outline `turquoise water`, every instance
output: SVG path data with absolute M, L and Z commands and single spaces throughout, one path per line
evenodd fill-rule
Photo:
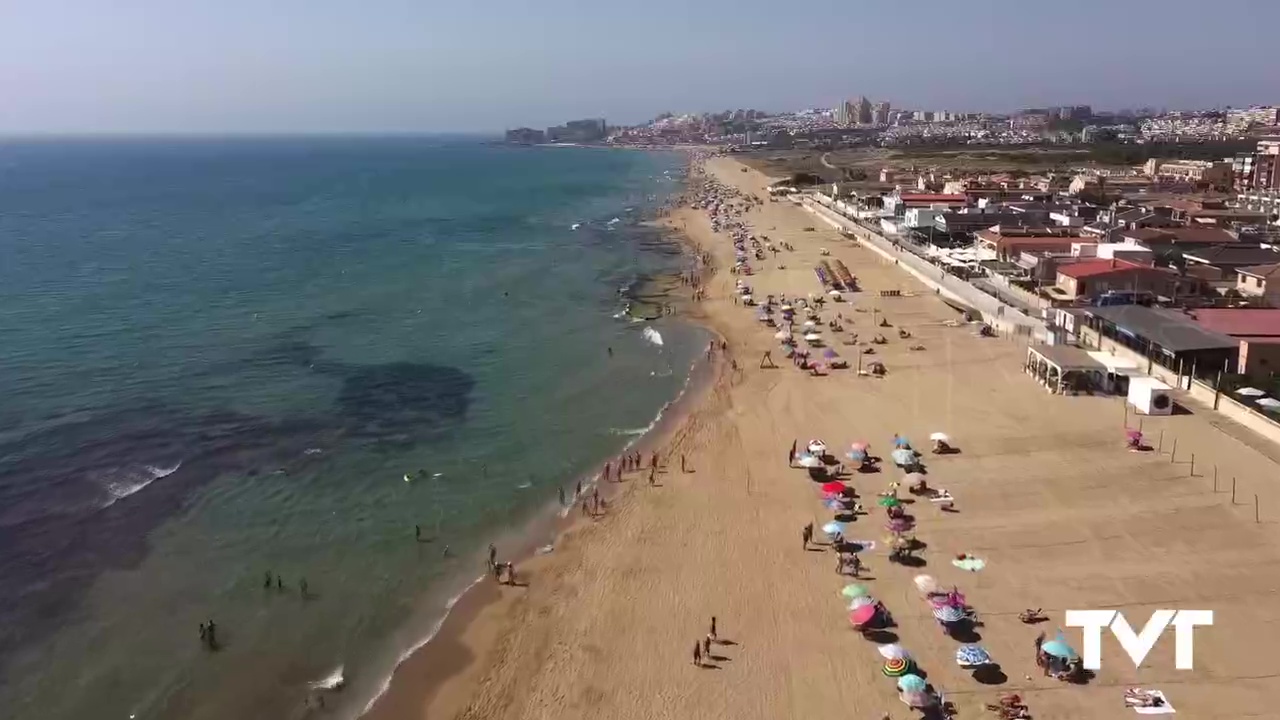
M 375 692 L 398 656 L 429 633 L 445 598 L 477 573 L 475 550 L 554 505 L 556 495 L 640 433 L 681 388 L 706 336 L 672 319 L 640 324 L 619 317 L 619 289 L 683 265 L 677 248 L 640 222 L 680 186 L 677 155 L 587 149 L 495 147 L 462 140 L 401 139 L 52 141 L 0 145 L 0 567 L 0 715 L 9 719 L 302 717 L 309 684 L 343 665 L 350 683 L 325 714 L 352 714 Z M 219 651 L 203 648 L 196 627 L 210 618 L 218 622 Z M 284 576 L 285 591 L 261 587 L 267 571 Z M 641 336 L 649 325 L 662 334 L 661 348 Z M 414 525 L 439 540 L 415 543 Z

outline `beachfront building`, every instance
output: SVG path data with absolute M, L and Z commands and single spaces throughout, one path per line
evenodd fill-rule
M 1080 308 L 1081 316 L 1077 318 L 1077 334 L 1084 346 L 1107 352 L 1127 351 L 1130 359 L 1141 361 L 1149 374 L 1154 363 L 1179 375 L 1213 381 L 1219 373 L 1234 373 L 1238 370 L 1239 341 L 1229 336 L 1206 329 L 1180 311 L 1133 305 Z
M 911 208 L 928 208 L 943 207 L 949 210 L 956 210 L 966 207 L 969 202 L 968 196 L 961 194 L 925 193 L 896 191 L 883 197 L 883 208 L 886 213 L 898 217 L 904 216 L 906 211 Z

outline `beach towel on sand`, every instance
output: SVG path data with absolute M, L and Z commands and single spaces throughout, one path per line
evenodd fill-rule
M 1167 714 L 1173 714 L 1177 711 L 1171 705 L 1163 692 L 1158 690 L 1147 690 L 1146 693 L 1159 698 L 1163 703 L 1157 707 L 1133 707 L 1132 709 L 1137 713 L 1146 715 Z

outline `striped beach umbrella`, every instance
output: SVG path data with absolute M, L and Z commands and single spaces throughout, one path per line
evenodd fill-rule
M 888 677 L 898 678 L 906 675 L 910 672 L 912 663 L 909 659 L 901 658 L 891 658 L 885 662 L 882 668 L 882 673 Z
M 945 605 L 933 608 L 932 612 L 934 617 L 939 621 L 943 623 L 950 623 L 957 622 L 965 618 L 966 614 L 964 609 L 953 605 Z
M 860 596 L 852 599 L 849 606 L 848 610 L 855 610 L 860 607 L 868 605 L 872 605 L 876 604 L 876 600 L 869 596 Z

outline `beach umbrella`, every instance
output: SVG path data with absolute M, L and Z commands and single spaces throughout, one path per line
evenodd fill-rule
M 843 524 L 834 521 L 823 525 L 820 530 L 829 535 L 833 535 L 837 533 L 843 533 L 844 529 L 845 529 Z
M 793 312 L 794 310 L 793 306 L 789 304 L 784 304 L 779 308 L 785 312 Z
M 775 339 L 782 340 L 788 340 L 792 339 L 792 335 L 789 331 L 785 330 L 781 330 L 774 334 Z
M 877 502 L 878 506 L 887 508 L 900 506 L 902 504 L 900 500 L 893 496 L 882 496 Z
M 875 618 L 877 614 L 877 609 L 875 605 L 865 605 L 850 612 L 849 617 L 850 623 L 856 626 L 861 626 L 871 623 Z
M 822 340 L 822 337 L 818 334 L 814 332 L 809 332 L 802 337 L 808 342 L 818 342 Z
M 833 510 L 844 510 L 844 505 L 838 496 L 829 495 L 823 505 L 828 509 Z
M 802 454 L 795 461 L 797 465 L 803 468 L 816 468 L 824 466 L 821 460 L 811 455 L 806 454 Z
M 826 452 L 827 446 L 820 440 L 811 440 L 807 446 L 809 452 L 814 455 L 821 455 Z
M 891 457 L 894 463 L 900 466 L 905 466 L 914 465 L 916 461 L 916 457 L 913 451 L 904 448 L 900 448 L 895 450 L 891 453 Z
M 1068 660 L 1072 660 L 1078 657 L 1076 651 L 1067 644 L 1060 634 L 1055 639 L 1045 643 L 1041 646 L 1041 650 L 1047 654 L 1056 658 Z
M 849 598 L 862 597 L 866 597 L 870 596 L 869 590 L 863 585 L 855 583 L 847 585 L 842 589 L 841 594 L 845 597 Z
M 915 484 L 925 480 L 925 476 L 921 473 L 909 473 L 903 477 L 903 482 L 910 484 Z
M 828 493 L 841 493 L 845 490 L 845 486 L 842 482 L 833 481 L 823 484 L 821 487 L 822 491 Z
M 809 349 L 805 348 L 798 347 L 794 349 L 794 354 L 804 357 L 807 357 L 810 353 Z
M 1267 409 L 1275 409 L 1280 408 L 1280 401 L 1267 397 L 1257 399 L 1256 404 Z
M 803 323 L 803 327 L 808 328 L 813 328 L 817 327 L 817 323 L 811 320 L 807 320 Z
M 906 448 L 910 447 L 910 442 L 906 437 L 900 436 L 895 436 L 893 443 L 895 447 L 902 448 Z
M 899 696 L 900 701 L 912 708 L 918 709 L 931 707 L 934 703 L 933 698 L 926 692 L 922 690 L 914 692 L 901 692 Z
M 934 441 L 949 442 L 949 437 L 945 433 L 939 432 L 935 432 L 930 435 L 930 441 Z
M 913 581 L 919 592 L 924 593 L 930 593 L 935 592 L 938 588 L 938 584 L 935 578 L 929 575 L 922 574 L 915 577 Z
M 866 460 L 866 452 L 859 450 L 851 450 L 845 454 L 848 459 L 861 462 Z
M 828 348 L 822 352 L 823 357 L 827 359 L 835 359 L 839 357 L 839 354 L 834 349 Z
M 923 678 L 917 675 L 909 674 L 899 678 L 897 684 L 899 690 L 908 693 L 916 693 L 925 691 L 927 684 Z
M 986 649 L 979 645 L 962 645 L 957 649 L 955 658 L 958 665 L 968 667 L 986 665 L 992 663 L 992 658 Z
M 828 296 L 835 298 L 841 297 L 841 291 L 833 289 L 828 292 Z
M 985 560 L 971 556 L 963 555 L 953 560 L 952 564 L 956 567 L 966 571 L 975 572 L 982 570 L 986 564 Z
M 904 676 L 911 670 L 911 664 L 910 660 L 903 658 L 889 658 L 884 664 L 882 668 L 882 672 L 885 676 L 896 678 Z
M 856 441 L 851 444 L 851 450 L 855 451 L 859 451 L 864 453 L 869 450 L 869 444 L 863 441 Z
M 860 596 L 852 599 L 848 608 L 851 611 L 867 605 L 875 605 L 877 601 L 873 598 L 868 596 Z
M 944 605 L 942 606 L 933 608 L 932 612 L 934 617 L 939 621 L 945 623 L 952 623 L 957 622 L 965 618 L 966 614 L 963 608 L 960 608 L 953 605 Z
M 1142 432 L 1137 430 L 1127 430 L 1126 433 L 1126 437 L 1132 440 L 1141 440 L 1142 436 Z
M 1235 394 L 1245 397 L 1261 397 L 1267 394 L 1265 391 L 1251 387 L 1244 387 L 1246 388 L 1241 388 L 1235 391 Z
M 886 659 L 910 659 L 910 654 L 900 644 L 885 644 L 878 646 L 877 650 L 882 657 Z

